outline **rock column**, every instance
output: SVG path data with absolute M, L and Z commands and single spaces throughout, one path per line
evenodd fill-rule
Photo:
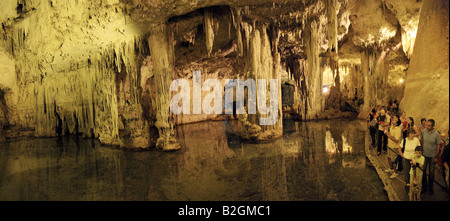
M 271 43 L 267 32 L 267 28 L 263 23 L 260 27 L 256 27 L 255 22 L 248 40 L 249 44 L 247 53 L 246 64 L 246 71 L 245 78 L 255 80 L 256 84 L 256 89 L 258 113 L 249 115 L 245 114 L 239 118 L 245 127 L 243 137 L 259 141 L 270 140 L 282 136 L 282 119 L 281 115 L 282 111 L 281 106 L 281 77 L 277 67 L 274 63 L 274 59 L 272 53 Z M 271 97 L 270 91 L 274 89 L 270 84 L 272 79 L 277 79 L 278 81 L 276 86 L 278 90 L 275 97 Z M 261 118 L 269 119 L 267 118 L 276 119 L 275 124 L 261 125 Z M 266 84 L 265 87 L 265 96 L 261 96 L 258 87 L 263 87 L 265 86 L 259 85 L 261 79 L 264 79 Z M 271 105 L 275 105 L 276 112 L 272 112 L 261 114 L 261 107 L 265 107 L 271 111 L 274 110 Z M 279 62 L 275 61 L 277 65 Z M 258 100 L 260 99 L 267 99 L 265 100 Z
M 170 40 L 170 34 L 166 23 L 159 24 L 156 24 L 151 27 L 150 35 L 148 39 L 150 52 L 152 58 L 153 68 L 155 78 L 156 92 L 156 106 L 157 112 L 155 125 L 158 129 L 159 135 L 156 145 L 157 148 L 165 151 L 176 150 L 180 148 L 180 146 L 175 138 L 174 125 L 172 115 L 169 108 L 171 99 L 170 85 L 173 77 L 174 67 L 174 55 L 172 42 Z
M 321 71 L 320 64 L 320 59 L 319 55 L 320 51 L 320 39 L 319 32 L 320 25 L 317 21 L 313 20 L 312 22 L 307 24 L 306 37 L 307 45 L 306 43 L 307 64 L 308 68 L 307 81 L 307 87 L 309 92 L 308 101 L 305 119 L 307 120 L 316 119 L 319 113 L 323 112 L 323 104 L 322 85 L 323 75 Z
M 371 94 L 370 85 L 369 66 L 369 55 L 368 51 L 365 50 L 361 52 L 361 69 L 363 76 L 363 85 L 364 103 L 362 107 L 361 113 L 363 113 L 368 112 L 371 104 Z

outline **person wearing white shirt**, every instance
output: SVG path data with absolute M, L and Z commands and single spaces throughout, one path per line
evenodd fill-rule
M 411 128 L 406 131 L 406 139 L 402 139 L 398 148 L 399 152 L 403 159 L 403 166 L 405 177 L 406 186 L 404 187 L 408 190 L 409 189 L 410 181 L 410 175 L 409 173 L 411 166 L 410 162 L 415 153 L 415 149 L 417 146 L 421 146 L 420 140 L 415 136 L 416 132 L 413 128 Z M 402 150 L 403 146 L 405 147 L 403 153 Z

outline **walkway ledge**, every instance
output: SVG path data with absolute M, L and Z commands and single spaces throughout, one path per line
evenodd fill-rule
M 390 201 L 409 201 L 409 196 L 405 189 L 404 172 L 399 173 L 396 178 L 390 178 L 391 174 L 383 171 L 389 168 L 388 167 L 387 155 L 383 153 L 377 157 L 377 152 L 376 147 L 374 148 L 370 147 L 370 143 L 367 138 L 365 145 L 365 150 L 366 156 L 375 169 L 384 185 L 384 188 L 387 194 Z M 448 190 L 444 188 L 445 182 L 443 177 L 441 173 L 436 166 L 435 175 L 434 195 L 425 194 L 421 194 L 421 201 L 448 201 L 449 197 Z
M 395 190 L 398 189 L 394 187 L 394 180 L 389 178 L 391 174 L 389 173 L 384 172 L 385 169 L 382 162 L 380 161 L 387 155 L 383 154 L 379 156 L 376 155 L 376 151 L 375 149 L 370 147 L 370 145 L 365 145 L 365 150 L 366 156 L 375 169 L 379 176 L 385 187 L 385 191 L 387 192 L 388 197 L 390 201 L 407 201 L 408 197 L 405 191 L 403 189 L 404 194 L 399 195 L 399 191 Z

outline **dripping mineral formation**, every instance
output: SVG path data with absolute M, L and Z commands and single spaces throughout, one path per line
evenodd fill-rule
M 321 119 L 358 117 L 364 119 L 373 106 L 385 106 L 391 101 L 397 101 L 401 110 L 418 121 L 422 118 L 436 119 L 436 130 L 447 132 L 449 123 L 449 47 L 448 0 L 287 0 L 283 1 L 267 0 L 182 0 L 176 1 L 154 0 L 147 1 L 101 0 L 58 1 L 53 0 L 1 0 L 0 5 L 0 131 L 0 141 L 20 137 L 55 137 L 69 134 L 97 139 L 103 144 L 114 145 L 125 148 L 157 149 L 165 151 L 178 150 L 180 146 L 176 129 L 178 125 L 206 121 L 236 121 L 238 126 L 230 131 L 243 139 L 256 142 L 271 141 L 283 136 L 283 116 L 305 121 Z M 192 95 L 177 104 L 184 110 L 178 114 L 173 113 L 172 98 L 181 95 L 179 90 L 171 90 L 174 79 L 182 79 L 183 91 Z M 242 79 L 243 84 L 254 81 L 255 88 L 265 89 L 252 91 L 246 86 L 243 92 L 226 93 L 228 87 L 234 88 L 227 79 Z M 208 85 L 205 79 L 214 79 L 214 91 L 193 87 L 198 83 Z M 271 79 L 276 79 L 276 93 L 271 93 Z M 199 82 L 193 71 L 201 71 L 202 77 Z M 267 118 L 276 119 L 273 123 L 261 124 Z M 269 111 L 255 111 L 254 104 Z M 260 84 L 257 80 L 265 80 L 266 84 Z M 201 101 L 201 105 L 192 105 Z

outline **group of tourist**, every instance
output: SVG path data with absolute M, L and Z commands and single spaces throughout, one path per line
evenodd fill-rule
M 368 121 L 372 148 L 377 148 L 377 155 L 386 154 L 389 166 L 390 167 L 384 171 L 393 174 L 389 178 L 396 178 L 400 172 L 404 172 L 405 186 L 405 190 L 410 190 L 412 180 L 416 181 L 414 187 L 418 188 L 421 194 L 427 192 L 431 195 L 434 193 L 433 188 L 435 169 L 437 164 L 437 169 L 441 171 L 446 183 L 447 189 L 449 180 L 449 131 L 442 133 L 435 130 L 435 120 L 422 118 L 419 125 L 415 125 L 413 117 L 407 117 L 405 112 L 398 114 L 398 106 L 393 104 L 387 108 L 383 106 L 371 107 L 372 110 L 368 117 Z

